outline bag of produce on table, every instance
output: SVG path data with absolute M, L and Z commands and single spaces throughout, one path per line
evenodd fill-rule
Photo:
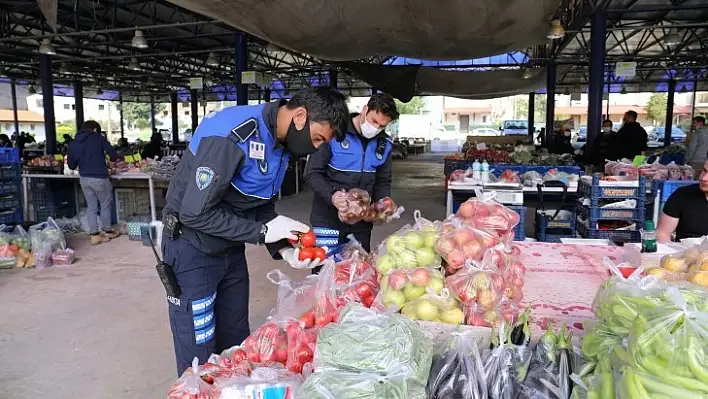
M 220 354 L 212 354 L 202 368 L 202 372 L 212 378 L 216 384 L 223 388 L 223 383 L 231 379 L 236 378 L 247 377 L 251 375 L 252 369 L 252 365 L 248 360 L 246 350 L 241 346 L 235 346 L 225 350 Z
M 375 303 L 383 304 L 383 308 L 388 308 L 393 307 L 397 310 L 402 309 L 406 303 L 416 300 L 425 294 L 428 290 L 433 294 L 439 294 L 444 287 L 444 278 L 442 274 L 439 270 L 423 267 L 411 269 L 400 269 L 394 270 L 383 276 L 380 281 L 381 289 Z
M 488 398 L 487 383 L 484 366 L 477 342 L 474 336 L 466 332 L 454 334 L 448 346 L 437 351 L 434 356 L 427 384 L 427 393 L 429 398 L 483 399 Z
M 485 379 L 487 383 L 487 390 L 489 399 L 515 399 L 520 391 L 520 386 L 526 377 L 531 356 L 531 335 L 529 324 L 530 311 L 526 310 L 520 317 L 516 324 L 501 323 L 497 334 L 492 330 L 493 339 L 490 351 L 485 353 L 483 357 Z
M 336 306 L 338 310 L 350 302 L 355 302 L 363 304 L 366 308 L 371 307 L 379 291 L 379 283 L 376 269 L 371 266 L 368 262 L 358 257 L 358 253 L 354 252 L 353 256 L 348 259 L 338 262 L 335 266 L 334 282 L 336 294 Z
M 242 346 L 248 360 L 252 363 L 280 363 L 289 371 L 297 374 L 302 373 L 303 369 L 307 364 L 312 362 L 317 336 L 317 329 L 306 330 L 302 322 L 292 321 L 277 323 L 271 320 L 265 323 L 244 340 Z
M 405 225 L 395 233 L 382 242 L 378 247 L 375 262 L 376 267 L 379 273 L 384 275 L 394 269 L 424 267 L 435 268 L 439 268 L 441 264 L 440 258 L 435 251 L 435 244 L 438 237 L 438 229 L 436 225 L 432 223 L 424 223 L 427 221 L 421 219 L 418 212 L 416 222 L 413 226 Z
M 481 263 L 483 269 L 496 270 L 501 273 L 505 283 L 505 288 L 503 293 L 504 301 L 518 305 L 523 298 L 523 290 L 525 279 L 526 267 L 519 261 L 514 259 L 514 257 L 520 255 L 520 251 L 519 246 L 500 244 L 486 250 Z
M 339 323 L 329 325 L 321 330 L 317 340 L 314 363 L 316 373 L 337 370 L 359 373 L 370 373 L 385 376 L 391 374 L 406 373 L 405 383 L 409 399 L 426 399 L 425 391 L 432 358 L 433 348 L 432 342 L 413 321 L 399 314 L 390 312 L 380 313 L 357 304 L 348 304 L 341 313 Z
M 419 396 L 411 396 L 406 380 L 410 373 L 392 370 L 386 375 L 363 372 L 350 372 L 338 370 L 330 370 L 314 373 L 307 378 L 297 392 L 296 398 L 319 399 L 406 399 L 414 397 L 425 399 L 425 396 L 420 396 L 418 391 L 413 393 Z
M 646 273 L 660 278 L 667 281 L 690 281 L 704 287 L 708 287 L 708 273 L 701 273 L 708 271 L 708 243 L 704 242 L 696 246 L 691 247 L 679 253 L 669 254 L 662 257 L 660 263 L 660 267 L 648 269 Z
M 351 258 L 355 256 L 360 259 L 365 261 L 368 263 L 372 263 L 372 257 L 363 247 L 353 234 L 347 235 L 347 241 L 342 247 L 340 251 L 334 256 L 334 260 L 337 261 L 345 260 Z
M 509 241 L 513 240 L 513 229 L 520 221 L 520 215 L 494 200 L 495 194 L 478 191 L 477 196 L 469 199 L 460 205 L 456 214 L 464 223 L 476 228 L 495 232 Z
M 447 289 L 443 289 L 439 295 L 433 292 L 429 289 L 427 293 L 417 299 L 405 304 L 401 310 L 401 314 L 413 320 L 418 320 L 460 325 L 464 323 L 464 317 L 461 305 L 457 300 L 451 297 Z
M 446 278 L 445 285 L 450 291 L 451 295 L 463 304 L 467 325 L 491 327 L 502 319 L 500 306 L 505 288 L 505 283 L 501 274 L 493 270 L 481 268 L 474 264 L 470 264 L 455 274 Z
M 573 388 L 571 377 L 575 369 L 579 369 L 580 359 L 576 358 L 572 343 L 572 333 L 564 324 L 557 333 L 552 330 L 550 323 L 546 332 L 539 340 L 532 355 L 527 376 L 520 388 L 519 399 L 570 399 Z
M 198 359 L 195 356 L 191 368 L 188 368 L 172 386 L 167 397 L 169 399 L 219 399 L 221 394 L 220 389 L 215 385 L 210 384 L 202 378 L 202 374 Z
M 34 258 L 31 253 L 30 239 L 26 231 L 20 226 L 11 227 L 4 225 L 0 225 L 0 268 L 8 268 L 17 267 L 21 268 L 28 267 L 33 267 L 35 262 Z
M 362 219 L 366 222 L 377 224 L 389 223 L 394 219 L 398 219 L 405 210 L 403 206 L 397 206 L 395 202 L 389 197 L 385 197 L 374 203 L 373 203 L 365 213 Z
M 435 244 L 436 250 L 446 262 L 446 270 L 448 274 L 454 274 L 460 269 L 469 261 L 481 261 L 487 249 L 499 244 L 499 237 L 496 232 L 474 228 L 466 224 L 456 217 L 452 217 L 447 219 L 443 227 L 444 232 L 438 239 Z

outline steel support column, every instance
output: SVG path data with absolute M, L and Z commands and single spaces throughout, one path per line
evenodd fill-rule
M 80 79 L 76 79 L 73 84 L 74 88 L 75 109 L 75 113 L 76 125 L 77 131 L 80 130 L 85 120 L 84 116 L 83 97 L 83 83 Z
M 668 81 L 668 92 L 667 105 L 665 125 L 664 142 L 664 146 L 667 146 L 671 144 L 673 116 L 674 101 L 676 85 L 676 81 L 672 79 Z
M 196 131 L 198 123 L 198 93 L 197 89 L 191 89 L 190 92 L 191 111 L 192 133 Z
M 534 125 L 535 103 L 535 92 L 531 92 L 530 94 L 529 92 L 528 103 L 528 132 L 529 136 L 533 137 L 534 131 Z
M 546 103 L 546 128 L 545 137 L 542 138 L 542 141 L 545 146 L 550 146 L 552 142 L 555 133 L 554 128 L 554 119 L 556 86 L 557 68 L 556 64 L 552 62 L 549 62 L 546 67 L 547 76 L 546 87 L 547 96 Z
M 52 63 L 51 55 L 39 54 L 39 69 L 42 88 L 42 93 L 44 113 L 45 137 L 46 137 L 45 154 L 55 154 L 57 147 L 55 117 L 54 109 L 53 88 Z
M 248 54 L 247 41 L 247 34 L 243 32 L 238 32 L 236 35 L 236 72 L 235 81 L 237 101 L 237 105 L 248 105 L 248 85 L 243 84 L 242 75 L 247 69 Z
M 19 138 L 20 129 L 18 114 L 17 96 L 16 83 L 15 79 L 11 79 L 11 97 L 13 112 L 13 117 L 15 133 Z M 19 140 L 16 140 L 16 144 L 19 143 Z
M 594 141 L 602 127 L 602 107 L 604 87 L 605 71 L 605 54 L 607 22 L 607 14 L 598 10 L 592 15 L 591 20 L 590 55 L 590 69 L 589 74 L 588 97 L 587 148 L 593 148 Z
M 172 143 L 175 144 L 179 141 L 179 133 L 178 135 L 179 125 L 178 109 L 177 92 L 171 92 L 170 95 L 171 116 L 172 134 Z
M 697 76 L 694 76 L 693 83 L 692 103 L 691 114 L 691 122 L 695 116 L 696 94 L 697 96 L 697 85 L 698 81 Z
M 151 129 L 152 127 L 151 135 L 155 133 L 156 132 L 156 128 L 155 107 L 155 100 L 153 95 L 151 95 L 150 98 L 150 111 Z
M 124 107 L 123 98 L 121 93 L 119 93 L 119 109 L 120 129 L 120 137 L 124 139 Z
M 335 89 L 338 89 L 338 71 L 335 69 L 331 69 L 333 70 L 329 70 L 329 86 Z
M 271 90 L 270 88 L 266 88 L 263 92 L 263 102 L 270 102 L 271 100 Z

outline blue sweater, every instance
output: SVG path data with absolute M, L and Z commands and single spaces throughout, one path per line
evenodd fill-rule
M 101 133 L 89 131 L 79 131 L 76 136 L 69 146 L 67 162 L 69 168 L 73 170 L 78 167 L 80 176 L 84 177 L 105 178 L 109 177 L 108 170 L 106 165 L 105 154 L 109 154 L 112 160 L 118 160 L 118 155 L 116 151 Z

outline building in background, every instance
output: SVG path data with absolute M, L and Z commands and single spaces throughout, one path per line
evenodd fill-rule
M 33 135 L 37 141 L 43 141 L 45 137 L 44 118 L 42 114 L 25 110 L 18 110 L 18 116 L 20 132 L 24 131 Z M 12 109 L 0 109 L 0 133 L 7 134 L 9 138 L 15 133 L 14 114 Z

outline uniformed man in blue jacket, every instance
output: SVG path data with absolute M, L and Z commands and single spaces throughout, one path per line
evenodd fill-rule
M 265 244 L 273 257 L 277 259 L 281 257 L 295 267 L 310 267 L 319 263 L 297 260 L 298 254 L 286 240 L 296 238 L 297 232 L 308 232 L 310 227 L 287 217 L 276 215 L 273 198 L 278 194 L 286 172 L 291 154 L 298 157 L 314 153 L 319 146 L 335 138 L 342 139 L 348 122 L 348 110 L 345 96 L 332 88 L 318 87 L 301 90 L 290 100 L 251 106 L 230 107 L 206 116 L 197 129 L 177 168 L 168 190 L 163 218 L 165 227 L 163 243 L 164 262 L 170 266 L 179 289 L 177 296 L 168 296 L 169 315 L 179 375 L 190 365 L 195 356 L 203 363 L 210 355 L 239 344 L 249 335 L 249 277 L 245 255 L 245 244 Z
M 399 116 L 394 100 L 389 94 L 377 93 L 372 96 L 359 114 L 351 114 L 346 135 L 342 141 L 334 142 L 322 146 L 308 160 L 305 177 L 314 192 L 310 221 L 317 238 L 317 245 L 328 247 L 328 255 L 336 254 L 346 241 L 349 234 L 353 234 L 366 250 L 370 250 L 371 231 L 373 227 L 372 223 L 360 222 L 353 225 L 340 222 L 337 208 L 344 205 L 344 190 L 359 188 L 368 192 L 374 202 L 391 195 L 391 158 L 392 142 L 385 132 L 385 127 Z

